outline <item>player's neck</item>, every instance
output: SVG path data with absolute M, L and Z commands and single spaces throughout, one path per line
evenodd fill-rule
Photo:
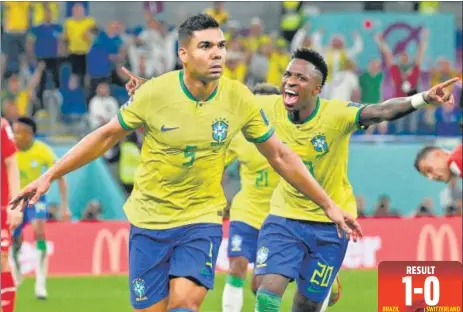
M 298 124 L 302 124 L 307 122 L 314 118 L 317 113 L 319 105 L 319 99 L 318 97 L 314 99 L 307 105 L 302 109 L 298 111 L 291 112 L 289 113 L 291 121 L 294 123 Z
M 188 75 L 184 71 L 183 80 L 184 84 L 188 90 L 191 95 L 198 101 L 205 101 L 209 99 L 216 89 L 218 85 L 218 80 L 214 80 L 209 82 L 198 80 Z
M 33 139 L 30 143 L 26 144 L 23 146 L 18 146 L 18 148 L 22 151 L 27 151 L 33 146 L 34 142 L 34 141 Z

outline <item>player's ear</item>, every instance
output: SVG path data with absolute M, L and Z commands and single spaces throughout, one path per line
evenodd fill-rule
M 188 53 L 186 49 L 183 47 L 179 47 L 178 51 L 178 55 L 180 60 L 183 64 L 187 63 L 187 53 Z
M 319 95 L 321 92 L 321 86 L 319 85 L 315 87 L 312 92 L 312 95 L 315 96 Z

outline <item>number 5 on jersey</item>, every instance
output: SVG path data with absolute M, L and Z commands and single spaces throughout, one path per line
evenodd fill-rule
M 184 156 L 185 160 L 182 165 L 184 166 L 182 167 L 190 167 L 194 164 L 195 160 L 197 146 L 191 146 L 187 145 L 184 151 Z

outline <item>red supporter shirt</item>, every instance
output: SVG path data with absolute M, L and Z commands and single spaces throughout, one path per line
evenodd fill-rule
M 394 89 L 394 97 L 404 97 L 408 96 L 407 92 L 415 89 L 416 91 L 420 72 L 420 67 L 415 64 L 408 72 L 402 73 L 398 65 L 393 65 L 390 67 L 391 77 L 393 81 Z M 409 89 L 406 93 L 403 89 L 404 83 L 408 82 L 409 86 Z
M 463 152 L 462 148 L 462 144 L 461 144 L 455 148 L 451 153 L 450 159 L 449 160 L 449 164 L 448 164 L 451 171 L 454 175 L 461 177 L 463 177 L 463 162 L 462 158 L 463 158 L 462 154 Z
M 9 124 L 7 120 L 1 117 L 1 207 L 7 206 L 9 199 L 9 189 L 7 169 L 5 163 L 5 159 L 13 155 L 16 151 L 16 147 L 14 142 L 13 133 Z

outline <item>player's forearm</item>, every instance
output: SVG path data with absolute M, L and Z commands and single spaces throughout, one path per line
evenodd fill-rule
M 411 97 L 402 97 L 398 98 L 394 98 L 386 101 L 380 104 L 368 105 L 367 107 L 363 108 L 360 114 L 359 123 L 364 126 L 368 126 L 385 121 L 390 121 L 398 119 L 415 111 L 416 109 L 412 104 Z
M 333 206 L 333 202 L 325 191 L 312 176 L 307 169 L 296 153 L 295 153 L 285 146 L 278 156 L 272 159 L 268 159 L 270 164 L 279 174 L 282 177 L 296 189 L 322 208 L 327 209 Z
M 70 150 L 53 166 L 45 173 L 51 181 L 53 181 L 87 164 L 101 156 L 108 150 L 124 137 L 126 136 L 128 132 L 118 131 L 113 131 L 110 124 L 118 120 L 113 120 L 108 124 L 92 132 L 85 137 Z
M 16 158 L 16 154 L 11 156 L 5 159 L 5 162 L 7 170 L 9 194 L 10 198 L 14 198 L 20 191 L 20 177 L 19 170 Z

